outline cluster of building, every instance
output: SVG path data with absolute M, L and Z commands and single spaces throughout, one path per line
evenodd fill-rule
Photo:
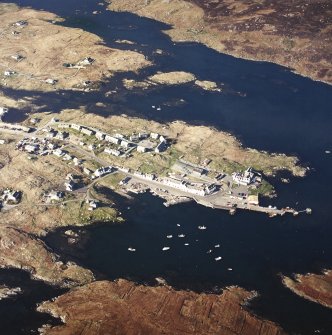
M 241 185 L 248 186 L 255 183 L 259 183 L 262 181 L 262 177 L 261 174 L 249 167 L 243 173 L 241 172 L 235 172 L 232 174 L 232 178 L 234 182 Z
M 58 145 L 45 138 L 41 140 L 38 138 L 31 137 L 33 138 L 24 138 L 17 143 L 16 145 L 16 149 L 19 150 L 24 151 L 30 154 L 32 154 L 44 156 L 53 153 L 58 147 Z
M 107 133 L 84 126 L 76 124 L 63 123 L 59 123 L 57 128 L 64 129 L 73 129 L 85 135 L 90 136 L 95 136 L 96 139 L 100 141 L 106 142 L 107 146 L 104 150 L 105 153 L 115 156 L 120 156 L 124 155 L 129 151 L 136 150 L 141 153 L 149 152 L 154 151 L 157 153 L 161 153 L 167 149 L 169 145 L 167 139 L 163 136 L 159 134 L 155 133 L 143 133 L 145 132 L 134 133 L 130 136 L 126 136 L 122 134 L 117 133 L 113 135 L 107 134 Z
M 48 127 L 42 130 L 45 134 L 47 138 L 52 138 L 56 139 L 63 140 L 69 137 L 69 133 L 68 132 L 55 130 L 54 128 Z
M 16 150 L 24 151 L 32 155 L 46 156 L 47 155 L 52 154 L 60 158 L 60 157 L 65 161 L 72 161 L 75 166 L 82 166 L 83 160 L 72 155 L 67 152 L 66 150 L 62 149 L 60 145 L 50 140 L 50 138 L 45 138 L 41 139 L 32 137 L 33 138 L 25 138 L 19 141 L 16 145 Z M 58 133 L 55 137 L 53 132 L 51 131 L 48 133 L 53 136 L 47 136 L 50 137 L 59 138 L 59 135 L 63 136 L 63 132 L 62 134 Z M 86 174 L 90 174 L 90 170 L 84 168 Z
M 0 207 L 1 207 L 5 204 L 11 205 L 14 204 L 18 204 L 21 200 L 22 196 L 22 192 L 17 190 L 7 189 L 0 191 Z

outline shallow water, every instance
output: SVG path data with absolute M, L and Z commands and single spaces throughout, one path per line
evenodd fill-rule
M 199 290 L 210 290 L 232 284 L 259 291 L 261 297 L 252 303 L 251 308 L 260 315 L 280 323 L 285 329 L 297 334 L 313 334 L 314 329 L 320 329 L 322 334 L 332 334 L 332 311 L 300 298 L 282 287 L 279 275 L 320 270 L 332 266 L 330 193 L 332 173 L 332 156 L 324 153 L 332 147 L 331 117 L 332 87 L 297 75 L 282 67 L 268 63 L 247 61 L 220 54 L 197 43 L 173 43 L 160 31 L 168 28 L 166 25 L 130 14 L 105 11 L 96 1 L 81 1 L 75 0 L 43 2 L 26 0 L 17 3 L 54 12 L 67 19 L 63 25 L 82 28 L 102 37 L 108 46 L 138 49 L 156 64 L 136 74 L 126 73 L 117 75 L 104 85 L 98 93 L 67 92 L 45 93 L 3 89 L 4 93 L 17 98 L 27 95 L 34 96 L 34 103 L 53 111 L 86 105 L 89 112 L 104 115 L 125 113 L 165 122 L 180 119 L 192 124 L 205 124 L 234 133 L 245 145 L 270 151 L 294 153 L 313 168 L 306 179 L 291 178 L 291 184 L 282 184 L 274 180 L 279 197 L 268 202 L 273 205 L 292 206 L 302 209 L 310 207 L 314 210 L 312 216 L 286 217 L 270 219 L 263 215 L 241 212 L 231 217 L 226 212 L 208 209 L 191 203 L 168 208 L 162 206 L 162 201 L 149 195 L 139 195 L 133 203 L 127 204 L 122 199 L 119 204 L 127 220 L 126 224 L 119 226 L 103 225 L 89 228 L 90 238 L 83 253 L 74 247 L 67 247 L 60 231 L 48 236 L 45 240 L 65 257 L 71 258 L 95 270 L 104 278 L 128 277 L 141 282 L 152 282 L 156 276 L 163 276 L 174 286 Z M 212 80 L 226 85 L 223 93 L 202 92 L 190 84 L 174 87 L 162 87 L 145 92 L 138 91 L 128 92 L 122 87 L 121 78 L 142 79 L 158 70 L 162 71 L 181 70 L 192 72 L 200 79 Z M 115 39 L 128 39 L 138 43 L 132 46 L 116 44 Z M 166 234 L 177 235 L 178 231 L 185 233 L 187 238 L 165 239 Z M 170 107 L 167 103 L 183 98 L 186 104 Z M 119 93 L 109 98 L 105 97 L 105 92 L 115 89 Z M 166 52 L 162 57 L 152 52 L 159 47 Z M 209 227 L 203 232 L 198 230 L 197 226 L 203 223 Z M 130 245 L 138 250 L 134 254 L 126 251 Z M 167 252 L 160 251 L 167 243 L 172 248 Z M 151 105 L 160 105 L 163 109 L 158 113 Z M 215 262 L 213 256 L 223 256 L 222 262 Z M 106 107 L 96 107 L 95 102 L 104 102 Z M 101 15 L 92 15 L 93 10 L 102 10 Z M 210 248 L 219 250 L 207 255 Z M 221 248 L 212 248 L 220 242 Z

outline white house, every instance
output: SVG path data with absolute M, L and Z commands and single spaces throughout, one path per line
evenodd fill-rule
M 167 145 L 166 141 L 163 141 L 159 143 L 155 149 L 155 152 L 158 153 L 165 151 L 167 149 Z
M 67 191 L 73 191 L 76 185 L 76 184 L 72 179 L 66 182 L 65 182 L 64 186 L 65 185 Z
M 58 126 L 58 128 L 66 128 L 66 129 L 70 128 L 70 124 L 66 123 L 59 123 Z
M 11 70 L 6 70 L 5 72 L 4 70 L 4 75 L 8 77 L 13 75 L 17 73 L 16 72 Z
M 81 127 L 81 133 L 86 134 L 86 135 L 91 136 L 95 134 L 95 131 L 90 129 L 86 127 Z
M 24 146 L 25 151 L 26 151 L 30 153 L 34 153 L 35 152 L 39 149 L 39 145 L 35 144 L 28 144 Z
M 141 153 L 143 153 L 147 151 L 147 148 L 143 146 L 139 145 L 137 147 L 137 151 Z
M 73 160 L 74 164 L 77 166 L 83 163 L 83 160 L 76 157 L 74 157 Z
M 151 138 L 156 140 L 157 139 L 158 139 L 160 135 L 157 133 L 153 133 L 153 131 L 150 135 Z
M 50 78 L 49 78 L 45 80 L 45 83 L 52 85 L 55 85 L 58 81 L 58 80 Z
M 111 166 L 107 166 L 109 167 L 102 167 L 96 170 L 94 173 L 95 176 L 98 177 L 108 174 L 114 171 L 114 168 Z
M 75 124 L 71 124 L 71 128 L 76 130 L 79 131 L 81 130 L 82 126 Z
M 83 171 L 86 175 L 91 175 L 92 171 L 89 169 L 85 167 L 84 166 Z
M 54 201 L 58 201 L 64 197 L 64 193 L 60 191 L 56 191 L 54 190 L 50 192 L 47 196 L 51 202 L 53 199 Z
M 97 131 L 95 135 L 95 137 L 99 140 L 104 140 L 106 135 L 107 134 L 102 133 L 104 132 Z
M 106 135 L 105 138 L 105 140 L 109 142 L 117 145 L 120 144 L 121 140 L 120 139 L 110 135 Z
M 121 146 L 127 149 L 128 148 L 131 146 L 131 143 L 125 140 L 122 140 L 120 144 Z
M 65 154 L 65 152 L 59 148 L 55 150 L 53 150 L 53 154 L 59 157 L 66 155 Z
M 120 156 L 121 154 L 122 153 L 118 150 L 117 150 L 110 148 L 105 148 L 104 152 L 115 156 Z

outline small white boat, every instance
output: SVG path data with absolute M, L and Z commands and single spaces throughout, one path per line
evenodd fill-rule
M 129 247 L 128 250 L 128 251 L 135 252 L 137 250 L 134 248 Z
M 183 234 L 179 234 L 178 237 L 180 238 L 184 238 L 186 236 Z
M 207 228 L 207 227 L 203 225 L 204 226 L 198 226 L 198 229 L 202 230 L 206 230 Z
M 182 225 L 178 224 L 176 225 L 179 227 Z
M 226 269 L 229 271 L 230 271 L 234 270 L 231 268 Z
M 207 251 L 207 254 L 209 254 L 213 251 L 211 249 Z
M 170 249 L 170 247 L 164 247 L 163 246 L 162 251 L 166 251 Z
M 167 235 L 166 237 L 169 239 L 173 237 L 173 235 Z
M 218 248 L 220 247 L 220 244 L 218 244 L 213 247 Z
M 153 105 L 152 106 L 153 109 L 157 107 Z
M 159 107 L 158 106 L 157 111 L 160 111 L 162 109 Z
M 189 243 L 184 243 L 185 246 L 189 246 Z
M 220 256 L 219 256 L 215 258 L 215 261 L 219 261 L 223 258 Z

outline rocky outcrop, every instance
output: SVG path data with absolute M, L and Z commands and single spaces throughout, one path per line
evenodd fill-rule
M 68 287 L 90 283 L 93 279 L 93 275 L 91 271 L 80 267 L 72 263 L 64 263 L 58 260 L 54 254 L 48 250 L 45 244 L 39 239 L 15 228 L 4 226 L 0 228 L 0 267 L 5 268 L 15 268 L 27 270 L 34 277 L 49 283 Z
M 48 312 L 60 318 L 66 324 L 45 330 L 45 334 L 54 335 L 94 334 L 133 335 L 141 334 L 148 335 L 200 334 L 209 335 L 280 335 L 285 334 L 281 328 L 272 322 L 260 319 L 248 312 L 242 305 L 249 299 L 253 297 L 253 293 L 237 287 L 231 287 L 224 290 L 222 294 L 199 294 L 188 291 L 177 291 L 167 286 L 151 287 L 139 285 L 125 280 L 119 280 L 115 282 L 102 281 L 93 283 L 74 289 L 51 302 L 45 302 L 39 307 L 39 311 Z
M 18 295 L 19 294 L 22 292 L 21 288 L 19 287 L 10 288 L 6 286 L 1 286 L 0 284 L 0 300 L 1 300 Z
M 330 270 L 321 275 L 317 274 L 297 275 L 293 279 L 288 277 L 283 277 L 283 284 L 290 289 L 295 293 L 304 298 L 315 302 L 327 307 L 332 308 L 332 270 Z

